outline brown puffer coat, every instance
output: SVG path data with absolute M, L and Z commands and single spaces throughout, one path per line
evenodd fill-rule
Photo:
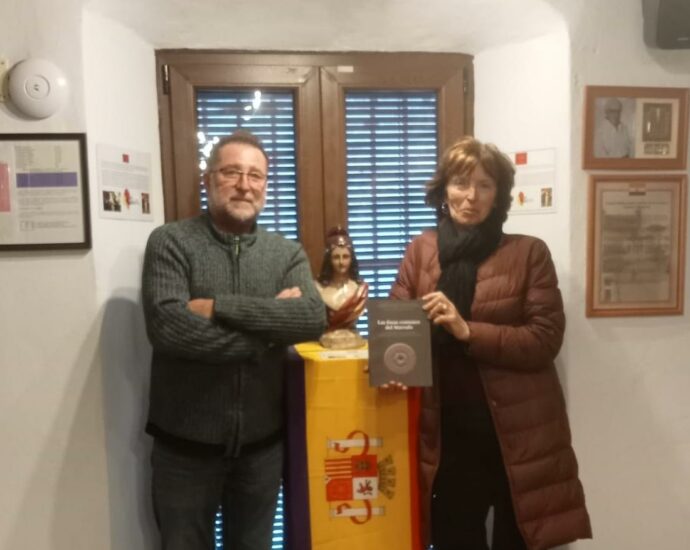
M 591 529 L 575 455 L 571 445 L 571 435 L 562 391 L 553 362 L 561 346 L 565 323 L 562 301 L 554 266 L 545 242 L 535 238 L 518 235 L 505 235 L 495 253 L 478 267 L 470 330 L 469 353 L 477 364 L 500 443 L 512 494 L 517 521 L 529 550 L 542 550 L 582 538 L 591 538 Z M 425 389 L 411 398 L 420 405 L 419 428 L 419 484 L 422 531 L 426 543 L 429 537 L 431 489 L 440 456 L 440 422 L 439 393 L 437 387 Z M 413 299 L 435 290 L 440 275 L 436 231 L 426 231 L 409 245 L 390 296 L 400 299 Z

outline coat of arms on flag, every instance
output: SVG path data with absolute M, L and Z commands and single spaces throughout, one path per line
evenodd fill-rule
M 339 550 L 391 548 L 397 550 L 422 550 L 418 519 L 416 483 L 416 430 L 411 421 L 418 417 L 417 408 L 412 409 L 411 392 L 381 392 L 369 385 L 366 359 L 323 357 L 324 349 L 317 343 L 304 343 L 295 347 L 304 360 L 304 369 L 289 369 L 293 393 L 288 392 L 292 412 L 289 437 L 291 477 L 286 495 L 291 504 L 287 506 L 291 529 L 289 549 Z
M 329 453 L 325 461 L 326 500 L 331 504 L 330 517 L 349 517 L 354 524 L 366 523 L 372 516 L 385 515 L 385 507 L 371 502 L 378 499 L 381 493 L 391 500 L 394 496 L 395 478 L 395 469 L 392 457 L 388 456 L 379 462 L 376 454 L 370 453 L 370 447 L 382 447 L 382 438 L 371 438 L 364 432 L 355 430 L 342 440 L 328 440 L 327 446 Z M 349 450 L 360 449 L 357 454 L 348 455 Z M 332 456 L 331 451 L 336 452 L 341 456 Z

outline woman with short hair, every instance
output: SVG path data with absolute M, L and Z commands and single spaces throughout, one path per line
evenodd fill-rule
M 547 245 L 537 238 L 521 235 L 505 235 L 502 229 L 511 201 L 514 173 L 511 161 L 495 147 L 467 136 L 453 144 L 444 154 L 432 180 L 427 185 L 426 202 L 437 209 L 437 227 L 413 239 L 407 250 L 391 293 L 397 299 L 421 299 L 433 327 L 434 387 L 413 391 L 412 400 L 419 408 L 419 478 L 424 544 L 433 543 L 434 550 L 489 549 L 485 525 L 489 508 L 493 508 L 492 550 L 545 549 L 592 535 L 571 438 L 563 395 L 554 364 L 563 340 L 565 318 L 555 270 Z

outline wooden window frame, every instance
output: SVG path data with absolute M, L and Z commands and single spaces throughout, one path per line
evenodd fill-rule
M 196 183 L 200 181 L 196 136 L 196 89 L 243 88 L 292 89 L 295 97 L 298 212 L 300 239 L 310 259 L 314 272 L 318 271 L 325 242 L 325 232 L 330 226 L 347 223 L 345 120 L 344 96 L 349 89 L 377 89 L 438 90 L 438 154 L 457 138 L 473 133 L 473 57 L 465 54 L 437 53 L 289 53 L 224 52 L 199 50 L 158 50 L 156 57 L 163 182 L 166 222 L 197 215 L 200 206 L 199 187 Z

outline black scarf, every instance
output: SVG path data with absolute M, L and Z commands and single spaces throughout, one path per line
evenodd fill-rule
M 444 216 L 438 223 L 438 244 L 441 273 L 437 286 L 454 304 L 461 316 L 466 320 L 471 320 L 471 308 L 476 282 L 477 266 L 495 251 L 502 237 L 502 222 L 494 208 L 485 221 L 475 226 L 467 227 L 457 226 L 448 216 Z M 442 328 L 435 333 L 438 344 L 447 344 L 456 340 Z

